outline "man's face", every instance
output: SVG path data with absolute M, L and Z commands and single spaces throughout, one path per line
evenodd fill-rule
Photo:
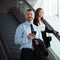
M 26 14 L 26 20 L 30 22 L 33 21 L 34 17 L 34 12 L 32 11 L 27 11 Z

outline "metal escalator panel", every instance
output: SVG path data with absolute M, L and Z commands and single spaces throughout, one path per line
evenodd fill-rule
M 0 41 L 0 60 L 8 60 L 6 54 L 2 45 Z
M 1 51 L 0 49 L 2 56 L 3 57 L 7 60 L 11 60 L 12 58 L 12 56 L 8 47 L 5 41 L 2 36 L 1 31 L 0 34 L 0 43 Z
M 60 41 L 53 35 L 55 34 L 49 34 L 52 38 L 51 42 L 49 43 L 52 45 L 48 48 L 50 55 L 53 59 L 54 60 L 60 60 Z
M 1 14 L 0 15 L 0 22 L 1 20 L 0 25 L 0 31 L 2 35 L 3 39 L 3 40 L 0 41 L 3 41 L 4 40 L 9 50 L 9 52 L 10 52 L 12 56 L 11 56 L 13 60 L 18 60 L 20 55 L 19 56 L 20 52 L 19 48 L 20 46 L 19 45 L 15 45 L 14 40 L 15 31 L 18 25 L 20 24 L 15 17 L 16 16 L 14 16 L 10 13 L 11 14 L 5 13 Z M 7 55 L 9 54 L 7 50 L 7 48 L 5 48 Z M 5 46 L 4 43 L 3 45 Z M 0 38 L 1 39 L 1 35 Z M 8 56 L 10 57 L 10 55 Z M 10 59 L 10 60 L 11 60 L 12 59 Z

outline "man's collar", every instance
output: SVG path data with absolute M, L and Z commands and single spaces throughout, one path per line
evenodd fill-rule
M 31 23 L 30 22 L 26 21 L 26 24 L 30 25 L 31 24 L 33 25 L 33 22 Z

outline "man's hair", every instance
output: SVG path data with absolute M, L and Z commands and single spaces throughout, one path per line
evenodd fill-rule
M 29 9 L 26 11 L 33 11 L 33 9 Z

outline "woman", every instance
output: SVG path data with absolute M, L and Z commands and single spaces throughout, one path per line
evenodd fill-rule
M 42 36 L 45 44 L 47 48 L 50 46 L 51 37 L 50 36 L 48 37 L 46 36 L 46 32 L 51 33 L 56 33 L 54 34 L 59 33 L 57 31 L 53 30 L 49 30 L 47 23 L 46 25 L 44 21 L 46 20 L 43 18 L 43 16 L 44 12 L 42 8 L 38 8 L 35 12 L 35 16 L 34 23 L 36 25 L 39 27 L 42 33 Z

